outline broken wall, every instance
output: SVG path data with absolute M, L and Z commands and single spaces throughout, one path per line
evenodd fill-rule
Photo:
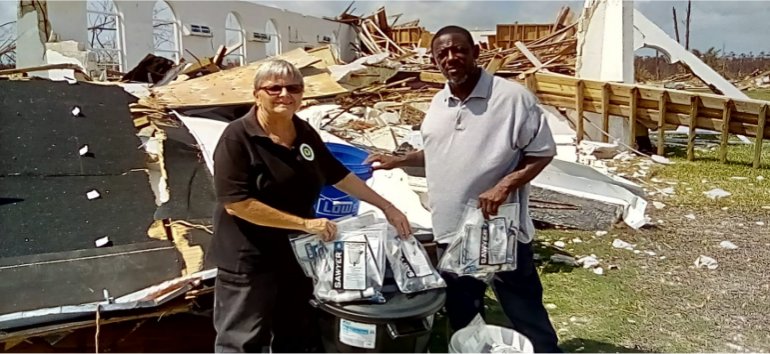
M 355 58 L 349 43 L 357 41 L 355 32 L 351 26 L 327 20 L 243 1 L 168 1 L 177 22 L 179 35 L 178 42 L 181 56 L 190 61 L 196 60 L 188 51 L 199 57 L 214 56 L 217 48 L 225 43 L 225 21 L 228 14 L 233 11 L 238 18 L 243 30 L 245 40 L 245 53 L 246 63 L 265 57 L 269 43 L 249 41 L 249 35 L 253 32 L 265 33 L 267 21 L 275 21 L 282 53 L 297 48 L 318 46 L 318 36 L 326 36 L 335 39 L 342 59 L 348 61 Z M 140 62 L 147 54 L 154 52 L 152 19 L 155 1 L 115 0 L 115 5 L 120 15 L 123 54 L 124 58 L 122 70 L 126 71 Z M 86 1 L 49 1 L 44 3 L 47 7 L 47 16 L 57 40 L 73 40 L 87 44 L 87 25 Z M 19 19 L 18 31 L 21 35 L 17 52 L 19 68 L 44 64 L 39 41 L 31 41 L 36 32 L 37 20 L 34 15 Z M 184 28 L 192 24 L 210 26 L 212 37 L 190 35 Z

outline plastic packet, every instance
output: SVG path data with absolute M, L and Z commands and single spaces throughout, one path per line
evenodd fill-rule
M 317 280 L 317 275 L 315 271 L 318 258 L 323 257 L 329 246 L 325 245 L 318 235 L 308 234 L 304 234 L 290 240 L 291 245 L 297 260 L 306 276 Z M 364 228 L 371 225 L 378 223 L 375 212 L 371 211 L 363 214 L 336 219 L 338 238 L 340 233 Z
M 426 251 L 414 236 L 404 240 L 398 237 L 393 229 L 389 228 L 391 231 L 386 242 L 387 258 L 392 270 L 393 276 L 399 289 L 403 293 L 413 293 L 432 289 L 445 287 L 446 285 L 443 279 L 431 264 Z
M 385 267 L 384 242 L 388 232 L 388 223 L 379 223 L 356 230 L 338 232 L 338 238 L 334 241 L 323 244 L 324 248 L 323 254 L 316 259 L 315 266 L 316 279 L 314 289 L 314 294 L 320 301 L 330 301 L 340 303 L 367 299 L 379 302 L 384 300 L 381 294 L 381 289 L 383 284 Z
M 519 229 L 519 203 L 505 204 L 499 207 L 498 214 L 488 220 L 484 219 L 476 201 L 470 201 L 466 206 L 453 242 L 449 246 L 439 262 L 439 269 L 461 275 L 468 275 L 483 279 L 491 277 L 495 272 L 516 270 L 517 240 Z

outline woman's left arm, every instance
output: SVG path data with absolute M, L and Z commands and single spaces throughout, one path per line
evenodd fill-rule
M 373 205 L 382 210 L 388 220 L 396 229 L 401 237 L 405 238 L 412 234 L 412 229 L 405 215 L 392 204 L 374 191 L 353 173 L 349 173 L 344 178 L 334 185 L 338 189 L 356 198 Z

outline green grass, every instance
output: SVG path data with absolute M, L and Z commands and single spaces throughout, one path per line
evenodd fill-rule
M 762 155 L 762 168 L 756 169 L 751 167 L 754 154 L 754 144 L 728 146 L 728 163 L 719 163 L 719 146 L 707 149 L 696 149 L 696 160 L 691 162 L 686 160 L 686 152 L 684 148 L 667 147 L 675 164 L 657 168 L 651 177 L 668 182 L 678 182 L 673 186 L 676 194 L 673 199 L 679 206 L 700 207 L 725 207 L 748 211 L 761 211 L 763 206 L 770 206 L 770 142 L 763 146 Z M 731 193 L 731 196 L 715 201 L 706 197 L 703 193 L 714 188 L 720 188 Z M 660 188 L 670 187 L 670 185 L 657 183 L 655 187 Z
M 757 89 L 759 90 L 755 90 L 747 91 L 746 94 L 750 97 L 754 99 L 758 99 L 763 100 L 770 101 L 770 89 Z
M 608 243 L 589 242 L 594 234 L 589 232 L 558 230 L 544 230 L 539 232 L 535 252 L 540 254 L 541 260 L 538 267 L 544 290 L 544 303 L 557 305 L 555 309 L 549 310 L 549 314 L 559 336 L 562 349 L 568 352 L 643 352 L 643 348 L 623 346 L 622 338 L 632 337 L 636 324 L 641 321 L 639 313 L 640 300 L 633 288 L 633 269 L 608 270 L 605 262 L 605 275 L 600 276 L 595 274 L 590 270 L 553 263 L 549 261 L 551 255 L 557 252 L 571 254 L 577 257 L 594 253 L 598 255 L 612 251 Z M 486 302 L 486 323 L 509 327 L 508 321 L 496 299 L 493 290 L 487 289 Z M 449 335 L 448 325 L 444 317 L 438 316 L 431 342 L 431 352 L 446 352 Z M 577 244 L 570 243 L 566 250 L 558 251 L 551 247 L 543 245 L 560 239 L 567 241 L 577 237 L 588 242 Z

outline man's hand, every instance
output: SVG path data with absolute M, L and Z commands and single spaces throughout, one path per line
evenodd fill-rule
M 381 169 L 384 170 L 388 170 L 400 167 L 400 163 L 404 160 L 402 157 L 380 154 L 372 154 L 363 162 L 367 164 L 379 163 L 379 165 L 373 166 L 373 170 L 377 170 Z
M 411 227 L 407 218 L 401 211 L 391 204 L 383 209 L 382 210 L 385 216 L 388 221 L 397 231 L 399 235 L 402 239 L 406 239 L 413 234 Z
M 479 207 L 482 211 L 484 218 L 488 220 L 490 216 L 494 216 L 497 215 L 499 206 L 503 204 L 507 199 L 510 193 L 508 188 L 499 184 L 483 193 L 479 197 Z
M 335 223 L 325 218 L 320 218 L 316 219 L 306 219 L 304 222 L 304 231 L 308 233 L 319 235 L 324 242 L 328 242 L 334 240 L 336 237 L 337 232 L 337 228 Z

